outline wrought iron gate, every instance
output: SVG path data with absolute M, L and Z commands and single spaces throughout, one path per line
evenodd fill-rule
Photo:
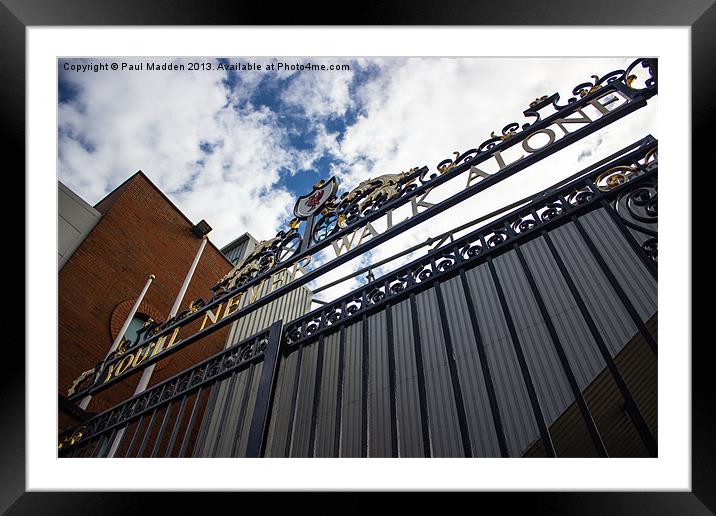
M 96 416 L 67 436 L 60 450 L 61 456 L 76 457 L 106 457 L 112 447 L 116 447 L 115 457 L 188 457 L 200 455 L 198 444 L 205 441 L 206 426 L 200 423 L 211 418 L 214 411 L 219 411 L 221 427 L 226 429 L 212 444 L 212 455 L 216 455 L 222 436 L 227 440 L 231 456 L 259 457 L 265 444 L 266 429 L 277 363 L 282 323 L 278 322 L 253 337 L 226 349 L 191 368 Z M 229 399 L 218 408 L 215 402 L 221 380 L 243 385 L 243 397 L 238 404 Z M 232 421 L 226 419 L 231 406 L 239 407 L 239 411 Z
M 460 238 L 440 245 L 424 256 L 284 326 L 279 323 L 91 419 L 61 437 L 60 456 L 326 457 L 657 456 L 656 402 L 658 214 L 657 198 L 658 142 L 649 135 L 556 186 L 532 197 L 532 201 Z M 367 249 L 448 208 L 645 104 L 656 92 L 656 61 L 642 59 L 591 84 L 578 85 L 566 106 L 557 105 L 558 95 L 536 99 L 525 113 L 538 118 L 534 124 L 512 124 L 479 147 L 438 165 L 438 173 L 430 175 L 426 167 L 365 182 L 308 218 L 302 236 L 294 223 L 220 281 L 209 303 L 197 299 L 185 313 L 150 327 L 129 347 L 106 359 L 69 399 L 95 393 L 269 303 Z M 242 295 L 284 276 L 291 263 L 297 269 L 305 257 L 407 203 L 413 204 L 413 216 L 330 261 L 248 303 Z M 554 136 L 549 125 L 588 124 L 509 166 L 498 153 L 519 141 L 527 151 L 530 136 L 539 132 Z M 468 175 L 467 188 L 419 213 L 416 206 L 428 192 L 459 174 Z M 171 346 L 179 329 L 210 314 L 215 322 Z M 633 90 L 631 72 L 639 62 L 653 74 L 643 90 Z M 581 108 L 600 99 L 601 119 L 586 122 Z M 501 163 L 499 173 L 487 174 L 474 167 L 489 157 Z M 610 95 L 619 94 L 625 103 L 610 111 L 606 107 Z M 538 111 L 551 104 L 558 111 L 541 121 Z M 484 174 L 483 181 L 471 184 L 472 174 Z M 294 256 L 282 256 L 293 245 Z

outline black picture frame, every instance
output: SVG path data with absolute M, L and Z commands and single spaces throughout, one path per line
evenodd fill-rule
M 74 0 L 54 1 L 0 0 L 0 56 L 1 98 L 3 118 L 1 144 L 5 147 L 4 158 L 17 160 L 14 170 L 24 170 L 25 96 L 25 29 L 30 26 L 97 25 L 224 25 L 228 24 L 371 25 L 580 25 L 691 26 L 691 66 L 692 106 L 692 169 L 712 173 L 707 156 L 711 113 L 716 112 L 712 90 L 714 83 L 713 51 L 716 47 L 716 7 L 713 0 L 699 0 L 686 3 L 667 0 L 603 0 L 599 2 L 535 1 L 473 2 L 468 1 L 362 4 L 342 10 L 351 15 L 328 19 L 336 10 L 328 7 L 313 10 L 305 3 L 286 4 L 279 9 L 270 3 L 185 1 L 179 4 L 163 0 Z M 466 501 L 473 507 L 496 503 L 509 514 L 518 509 L 531 513 L 558 514 L 709 514 L 716 510 L 716 409 L 711 382 L 710 338 L 697 339 L 696 325 L 692 334 L 692 492 L 484 493 L 451 496 L 449 507 L 461 507 Z M 2 376 L 0 431 L 0 509 L 10 514 L 116 514 L 151 509 L 151 502 L 159 501 L 162 512 L 207 510 L 206 504 L 183 493 L 115 493 L 25 492 L 25 353 L 21 345 L 5 345 L 6 366 Z M 381 494 L 352 493 L 272 495 L 242 493 L 243 503 L 258 504 L 274 514 L 303 507 L 314 513 L 362 514 L 371 506 L 384 504 Z M 444 501 L 427 500 L 424 493 L 401 494 L 401 512 L 437 507 L 445 511 Z M 692 322 L 706 321 L 706 304 L 698 304 L 695 294 L 692 299 Z M 707 218 L 692 215 L 693 235 L 703 234 Z M 693 206 L 698 206 L 708 192 L 706 188 L 693 189 Z M 219 509 L 233 494 L 214 495 L 211 505 Z M 692 261 L 694 274 L 708 264 L 694 255 Z M 24 181 L 15 177 L 17 191 L 25 192 Z M 695 282 L 697 289 L 706 290 L 705 282 Z

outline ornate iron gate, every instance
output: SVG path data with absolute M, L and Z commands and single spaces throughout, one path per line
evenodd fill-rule
M 220 411 L 220 426 L 227 428 L 212 444 L 212 454 L 216 455 L 222 434 L 229 442 L 230 456 L 259 457 L 262 453 L 266 434 L 265 430 L 271 402 L 279 349 L 281 326 L 279 321 L 253 337 L 226 349 L 193 367 L 90 419 L 81 427 L 67 435 L 60 448 L 61 456 L 76 457 L 107 457 L 112 447 L 116 447 L 115 457 L 147 457 L 168 456 L 189 457 L 200 454 L 196 443 L 203 443 L 207 427 L 200 422 L 209 420 L 215 410 Z M 241 403 L 233 402 L 240 409 L 233 421 L 228 421 L 227 416 L 233 400 L 229 399 L 218 408 L 215 404 L 219 384 L 226 379 L 232 386 L 238 383 L 244 385 Z
M 654 368 L 658 344 L 646 324 L 656 324 L 656 256 L 657 178 L 656 142 L 649 137 L 621 159 L 598 168 L 584 178 L 541 196 L 525 207 L 291 323 L 284 331 L 287 349 L 281 364 L 267 447 L 269 456 L 389 456 L 598 456 L 619 455 L 627 440 L 636 455 L 656 456 L 655 392 L 635 400 L 638 379 L 626 378 L 615 360 L 632 337 L 642 349 L 642 359 Z M 604 369 L 608 374 L 603 389 L 615 391 L 629 423 L 618 438 L 603 418 L 598 425 L 584 393 Z M 549 428 L 574 404 L 577 422 L 572 425 L 592 445 L 555 443 Z M 600 411 L 598 397 L 589 402 Z
M 422 257 L 294 321 L 279 323 L 99 415 L 60 437 L 61 457 L 142 456 L 320 457 L 657 456 L 656 386 L 657 196 L 657 142 L 650 135 L 532 198 L 530 202 L 469 234 L 439 246 Z M 258 246 L 258 250 L 218 283 L 210 301 L 196 300 L 185 313 L 145 328 L 142 335 L 96 367 L 69 399 L 95 393 L 263 306 L 349 259 L 398 234 L 642 106 L 656 93 L 656 61 L 639 59 L 627 68 L 575 87 L 572 100 L 560 107 L 558 94 L 535 100 L 524 114 L 537 118 L 532 124 L 510 124 L 477 148 L 440 163 L 434 175 L 425 167 L 368 181 L 336 200 L 335 185 L 319 184 L 301 208 L 306 217 L 301 235 L 297 218 L 289 230 Z M 361 242 L 372 221 L 409 202 L 414 216 L 379 233 L 331 261 L 294 278 L 304 258 L 362 229 Z M 423 202 L 429 192 L 462 173 L 468 176 L 466 189 L 437 204 Z M 499 153 L 520 142 L 528 155 L 508 165 Z M 643 89 L 634 89 L 632 72 L 640 62 L 651 74 Z M 174 342 L 179 330 L 205 317 L 198 332 Z M 546 147 L 532 150 L 528 139 L 539 132 L 551 138 Z M 499 172 L 488 175 L 476 166 L 493 157 L 499 165 Z M 590 103 L 603 117 L 592 121 L 581 109 Z M 269 282 L 269 294 L 254 299 L 251 292 Z M 551 105 L 557 112 L 543 119 L 539 111 Z M 556 125 L 565 132 L 555 143 Z M 565 124 L 582 124 L 570 133 Z M 285 282 L 290 265 L 295 274 Z

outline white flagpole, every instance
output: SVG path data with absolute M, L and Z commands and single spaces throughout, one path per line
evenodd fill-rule
M 140 294 L 134 304 L 122 326 L 114 340 L 105 358 L 115 351 L 116 351 L 123 339 L 128 328 L 151 284 L 155 278 L 155 277 L 152 273 L 147 280 Z M 83 398 L 78 405 L 81 409 L 85 410 L 93 397 L 89 395 Z
M 204 234 L 199 248 L 189 269 L 182 285 L 169 314 L 168 319 L 173 317 L 177 314 L 201 256 L 208 240 L 208 236 Z M 144 369 L 142 376 L 136 389 L 134 395 L 138 394 L 146 390 L 149 382 L 154 370 L 156 363 Z M 127 427 L 123 427 L 117 434 L 107 456 L 110 458 L 114 456 Z

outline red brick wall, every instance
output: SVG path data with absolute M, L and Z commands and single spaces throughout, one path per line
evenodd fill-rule
M 145 297 L 143 311 L 153 317 L 159 311 L 162 320 L 166 318 L 201 242 L 191 231 L 192 224 L 152 184 L 142 173 L 136 173 L 112 198 L 99 222 L 68 261 L 59 273 L 58 361 L 59 365 L 58 392 L 64 396 L 77 376 L 104 359 L 123 319 L 117 323 L 122 313 L 126 314 L 151 274 L 156 276 Z M 154 385 L 224 348 L 229 326 L 204 339 L 190 345 L 158 364 L 150 384 Z M 189 302 L 199 297 L 209 300 L 210 288 L 231 268 L 231 264 L 210 242 L 205 248 L 185 297 L 180 311 L 186 308 Z M 131 396 L 142 374 L 138 373 L 94 397 L 87 410 L 91 412 L 101 411 Z

